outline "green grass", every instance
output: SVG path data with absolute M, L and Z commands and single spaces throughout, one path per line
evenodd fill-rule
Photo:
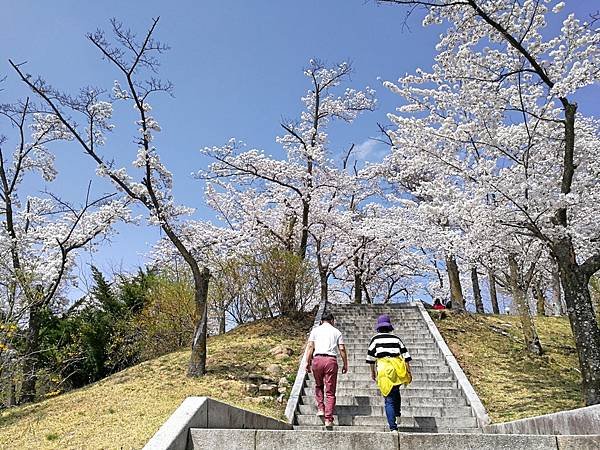
M 540 317 L 535 319 L 536 326 L 545 354 L 538 358 L 525 351 L 518 317 L 492 315 L 448 314 L 442 320 L 437 313 L 432 315 L 440 331 L 486 407 L 493 422 L 502 422 L 575 408 L 584 406 L 580 388 L 581 380 L 575 346 L 568 319 L 564 317 Z
M 208 375 L 195 379 L 186 376 L 189 354 L 189 349 L 175 352 L 124 370 L 90 386 L 33 404 L 9 409 L 0 414 L 0 449 L 94 449 L 141 448 L 187 396 L 208 396 L 276 418 L 282 418 L 285 406 L 274 401 L 259 404 L 245 399 L 248 395 L 244 389 L 249 372 L 264 374 L 268 364 L 276 363 L 282 366 L 285 376 L 293 381 L 307 332 L 311 324 L 311 320 L 292 321 L 288 319 L 260 320 L 240 327 L 224 335 L 209 339 Z M 276 345 L 284 345 L 293 349 L 293 355 L 282 361 L 274 361 L 268 351 Z
M 285 405 L 273 401 L 258 404 L 248 399 L 244 387 L 248 374 L 255 372 L 264 374 L 266 367 L 274 362 L 283 366 L 283 375 L 293 382 L 311 319 L 297 322 L 286 319 L 263 320 L 240 327 L 224 335 L 209 339 L 208 375 L 194 380 L 186 376 L 189 350 L 181 350 L 127 369 L 90 386 L 30 405 L 4 410 L 0 416 L 0 449 L 88 449 L 141 448 L 187 396 L 208 396 L 273 417 L 282 418 Z M 443 320 L 433 314 L 436 323 L 485 405 L 494 422 L 506 421 L 583 406 L 577 358 L 568 320 L 564 318 L 540 318 L 535 321 L 546 354 L 542 357 L 532 357 L 524 351 L 518 319 L 510 316 L 448 314 Z M 274 361 L 268 351 L 280 343 L 293 349 L 293 355 L 281 361 Z

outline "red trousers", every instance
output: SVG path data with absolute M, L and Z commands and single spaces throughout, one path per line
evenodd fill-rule
M 333 416 L 336 400 L 335 395 L 336 391 L 338 368 L 337 360 L 335 357 L 321 356 L 314 356 L 312 363 L 312 370 L 315 381 L 315 397 L 318 410 L 325 410 L 325 421 L 333 421 Z

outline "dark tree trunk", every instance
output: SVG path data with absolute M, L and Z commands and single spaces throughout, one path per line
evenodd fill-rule
M 29 310 L 29 320 L 24 352 L 23 373 L 23 379 L 20 398 L 21 403 L 31 402 L 36 399 L 37 367 L 40 346 L 41 310 L 39 303 L 33 302 Z
M 319 271 L 320 283 L 320 298 L 321 302 L 329 300 L 328 299 L 328 281 L 329 275 L 327 270 L 321 270 Z
M 224 334 L 226 331 L 226 312 L 224 309 L 219 316 L 219 328 L 218 333 L 220 334 Z
M 491 269 L 488 269 L 488 273 L 489 291 L 492 308 L 494 314 L 500 314 L 497 295 L 496 280 L 494 273 Z
M 539 316 L 546 316 L 546 303 L 543 291 L 539 282 L 533 286 L 533 291 L 535 296 L 536 302 L 536 314 Z
M 199 321 L 196 326 L 192 346 L 188 374 L 190 376 L 203 376 L 206 372 L 206 361 L 207 351 L 206 347 L 207 339 L 207 302 L 210 274 L 209 269 L 205 267 L 202 270 L 194 271 L 195 300 L 197 317 L 199 317 Z
M 362 295 L 363 291 L 362 284 L 361 273 L 359 270 L 359 261 L 358 257 L 355 257 L 354 260 L 355 269 L 354 274 L 354 304 L 362 304 Z
M 462 292 L 462 288 L 460 280 L 460 276 L 457 264 L 454 256 L 452 255 L 447 257 L 446 258 L 446 266 L 449 280 L 450 288 L 450 292 L 452 304 L 452 308 L 458 311 L 465 311 L 464 297 Z
M 476 267 L 471 268 L 471 276 L 473 291 L 473 295 L 477 313 L 483 314 L 485 313 L 484 306 L 482 298 L 478 275 Z
M 564 291 L 564 296 L 577 350 L 582 376 L 582 388 L 585 405 L 600 404 L 600 331 L 596 317 L 594 313 L 588 284 L 591 274 L 576 262 L 574 249 L 570 239 L 566 237 L 554 245 L 553 252 L 559 267 L 562 287 Z
M 543 351 L 531 314 L 527 299 L 527 289 L 522 284 L 517 261 L 513 255 L 509 255 L 508 259 L 510 271 L 510 284 L 514 302 L 517 307 L 521 322 L 526 346 L 527 350 L 532 353 L 538 355 L 542 355 Z

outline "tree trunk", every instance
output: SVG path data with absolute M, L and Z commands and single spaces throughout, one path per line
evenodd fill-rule
M 23 373 L 23 380 L 21 390 L 20 402 L 23 403 L 35 401 L 36 395 L 37 367 L 40 345 L 39 341 L 41 324 L 41 308 L 38 302 L 33 301 L 29 309 L 29 320 L 24 352 Z
M 223 310 L 219 316 L 219 328 L 218 333 L 220 334 L 224 334 L 226 331 L 226 310 Z
M 464 297 L 462 292 L 462 288 L 460 280 L 460 276 L 457 264 L 454 255 L 449 255 L 451 256 L 446 257 L 446 266 L 449 280 L 450 288 L 450 293 L 452 304 L 452 308 L 460 312 L 465 310 Z
M 536 301 L 536 314 L 539 316 L 546 316 L 546 303 L 543 291 L 539 282 L 532 288 L 534 293 Z
M 363 293 L 361 274 L 359 270 L 359 258 L 355 255 L 354 262 L 355 269 L 354 272 L 354 304 L 362 304 L 362 291 Z
M 471 269 L 471 276 L 473 291 L 473 295 L 477 313 L 483 314 L 485 313 L 478 276 L 477 270 L 476 266 Z
M 587 273 L 576 261 L 574 248 L 568 235 L 553 245 L 553 253 L 559 266 L 561 282 L 564 292 L 564 296 L 577 350 L 582 377 L 582 388 L 585 405 L 600 404 L 600 331 L 596 317 L 594 313 L 588 284 L 591 274 Z
M 488 269 L 488 273 L 489 291 L 492 308 L 494 314 L 500 314 L 497 295 L 496 283 L 496 279 L 493 270 Z
M 188 374 L 190 376 L 203 376 L 206 372 L 206 359 L 207 353 L 206 349 L 207 333 L 207 302 L 210 274 L 209 269 L 205 267 L 201 270 L 193 271 L 194 277 L 195 297 L 196 311 L 197 315 L 200 319 L 196 327 L 193 339 Z
M 557 266 L 553 272 L 553 284 L 552 289 L 553 293 L 552 300 L 553 304 L 554 314 L 561 316 L 565 314 L 565 311 L 563 307 L 562 293 L 561 290 L 560 272 Z
M 320 283 L 320 298 L 321 302 L 325 302 L 328 300 L 328 279 L 329 275 L 327 270 L 324 270 L 320 269 L 319 271 Z
M 526 347 L 528 351 L 537 355 L 541 355 L 543 351 L 530 311 L 527 300 L 527 292 L 520 281 L 518 264 L 514 255 L 510 254 L 508 258 L 510 273 L 510 282 L 513 298 L 518 310 L 522 326 Z

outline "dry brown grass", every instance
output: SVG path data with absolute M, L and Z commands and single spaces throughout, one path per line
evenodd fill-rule
M 432 315 L 440 331 L 479 395 L 494 422 L 502 422 L 584 406 L 580 389 L 581 379 L 575 347 L 568 319 L 563 317 L 541 317 L 534 319 L 545 353 L 542 357 L 532 356 L 525 351 L 518 318 L 513 316 L 449 314 L 445 319 L 440 320 L 437 313 Z
M 261 404 L 243 401 L 246 396 L 244 387 L 249 370 L 248 364 L 255 366 L 253 372 L 264 373 L 265 367 L 274 362 L 268 351 L 280 343 L 293 349 L 294 354 L 279 363 L 290 380 L 295 374 L 307 331 L 310 327 L 310 321 L 294 322 L 286 318 L 260 321 L 240 327 L 225 335 L 209 339 L 209 373 L 204 377 L 195 380 L 186 376 L 189 350 L 178 351 L 127 369 L 90 386 L 30 405 L 4 411 L 0 417 L 0 449 L 120 449 L 141 448 L 187 396 L 208 396 L 277 418 L 282 418 L 285 405 L 274 401 Z

